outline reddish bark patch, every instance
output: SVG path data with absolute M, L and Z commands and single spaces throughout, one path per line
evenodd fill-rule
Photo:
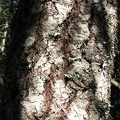
M 48 81 L 47 79 L 44 85 L 44 89 L 45 89 L 43 93 L 44 99 L 45 100 L 44 103 L 43 113 L 43 117 L 44 119 L 48 117 L 49 115 L 49 113 L 51 109 L 50 110 L 51 106 L 53 97 L 53 92 L 52 85 L 54 82 L 54 70 L 52 66 L 51 67 L 51 72 L 50 73 Z

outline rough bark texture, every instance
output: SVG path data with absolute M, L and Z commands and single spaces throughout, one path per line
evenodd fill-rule
M 110 120 L 110 101 L 111 85 L 110 81 L 113 70 L 113 63 L 115 55 L 115 51 L 117 42 L 117 3 L 115 2 L 104 0 L 58 0 L 21 0 L 20 3 L 19 8 L 12 22 L 12 33 L 11 35 L 12 39 L 9 52 L 8 59 L 3 99 L 2 114 L 2 119 L 5 120 L 73 120 Z

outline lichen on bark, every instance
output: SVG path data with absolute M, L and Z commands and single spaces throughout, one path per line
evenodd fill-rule
M 116 39 L 117 25 L 117 7 L 109 3 L 104 0 L 83 1 L 77 0 L 78 1 L 68 0 L 58 0 L 60 1 L 53 0 L 33 1 L 31 0 L 27 7 L 31 9 L 26 9 L 25 5 L 21 7 L 15 17 L 14 21 L 18 19 L 18 14 L 20 20 L 18 26 L 13 27 L 13 31 L 17 30 L 18 33 L 22 35 L 22 37 L 16 33 L 13 34 L 13 40 L 11 46 L 9 67 L 6 75 L 10 78 L 6 81 L 7 86 L 9 81 L 13 82 L 14 74 L 17 82 L 15 82 L 18 86 L 18 92 L 14 97 L 15 100 L 12 104 L 16 110 L 19 105 L 19 118 L 19 119 L 23 120 L 32 120 L 36 119 L 49 120 L 53 119 L 54 120 L 62 119 L 67 120 L 99 120 L 110 119 L 110 113 L 109 115 L 110 107 L 110 80 L 112 73 L 113 67 L 113 63 L 115 52 Z M 14 66 L 14 70 L 11 75 L 9 75 L 10 71 Z M 23 25 L 25 26 L 19 30 L 16 29 L 20 26 Z M 15 120 L 18 119 L 17 117 L 11 117 L 11 120 Z M 10 91 L 15 90 L 15 88 L 11 88 Z M 13 104 L 16 102 L 17 103 L 17 107 Z M 25 3 L 21 0 L 21 4 Z M 13 49 L 17 51 L 12 52 Z M 7 105 L 10 107 L 7 107 L 11 109 L 11 106 Z M 24 20 L 26 16 L 28 18 Z M 12 62 L 16 60 L 14 64 Z M 11 64 L 14 65 L 11 68 Z M 14 114 L 9 115 L 13 116 Z M 19 12 L 21 13 L 19 16 Z M 17 44 L 17 46 L 13 45 Z

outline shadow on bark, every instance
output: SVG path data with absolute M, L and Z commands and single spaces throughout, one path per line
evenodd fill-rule
M 7 63 L 6 76 L 10 78 L 5 78 L 5 82 L 3 98 L 6 98 L 1 102 L 3 103 L 2 108 L 2 120 L 19 120 L 20 116 L 20 115 L 17 114 L 20 112 L 20 95 L 18 100 L 17 98 L 20 92 L 18 88 L 19 87 L 17 79 L 18 79 L 16 74 L 17 74 L 16 72 L 18 69 L 24 72 L 24 75 L 27 75 L 28 70 L 27 68 L 28 64 L 27 61 L 21 60 L 23 61 L 20 61 L 21 57 L 24 53 L 24 49 L 23 45 L 27 37 L 28 35 L 29 37 L 29 31 L 28 33 L 24 32 L 27 30 L 25 29 L 31 29 L 33 24 L 35 24 L 35 20 L 37 17 L 37 15 L 32 16 L 29 14 L 31 14 L 29 10 L 31 6 L 27 5 L 27 4 L 26 0 L 23 5 L 20 5 L 24 8 L 21 8 L 22 12 L 21 14 L 19 13 L 20 11 L 17 12 L 15 16 L 14 21 L 12 21 L 12 24 L 14 24 L 14 27 L 11 30 L 15 32 L 11 34 L 12 40 L 11 44 L 10 45 L 10 49 L 8 55 Z M 107 27 L 103 27 L 106 26 L 105 20 L 105 16 L 102 12 L 98 11 L 97 6 L 96 8 L 94 4 L 93 6 L 91 20 L 92 22 L 93 20 L 97 26 L 100 34 L 100 36 L 102 36 L 104 41 L 103 40 L 99 41 L 104 47 L 108 54 L 109 52 L 111 47 L 111 43 L 110 43 L 108 34 L 107 33 Z M 108 104 L 101 101 L 96 98 L 97 103 L 94 103 L 99 112 L 102 117 L 105 116 L 105 112 L 107 108 L 104 107 L 104 105 Z M 118 100 L 117 89 L 116 91 L 116 95 L 112 93 L 111 97 L 112 104 L 114 104 L 116 103 L 115 99 L 120 105 L 120 101 Z M 115 109 L 113 111 L 117 110 L 118 104 L 116 104 L 116 107 L 112 107 Z M 114 114 L 111 108 L 111 113 L 113 116 L 114 117 L 116 113 Z M 120 65 L 120 63 L 116 62 L 116 66 Z M 112 92 L 116 89 L 117 88 L 112 88 Z M 97 22 L 94 21 L 94 19 L 95 18 L 97 18 Z M 120 61 L 117 57 L 116 60 L 116 61 Z M 105 41 L 106 42 L 109 44 L 104 44 L 104 42 Z M 25 67 L 20 67 L 20 66 L 24 66 Z M 98 107 L 98 103 L 100 103 L 99 105 Z M 15 23 L 17 24 L 15 25 L 14 23 Z M 14 69 L 14 70 L 12 69 L 13 67 Z M 7 91 L 5 90 L 6 88 L 7 90 Z M 8 98 L 5 97 L 8 96 Z M 120 58 L 120 53 L 119 56 Z M 120 67 L 119 70 L 120 72 Z M 96 42 L 98 42 L 97 40 Z M 24 57 L 26 57 L 25 55 Z M 8 89 L 9 87 L 9 91 Z
M 32 1 L 27 1 L 21 0 L 19 4 L 21 4 L 17 11 L 16 12 L 11 23 L 11 32 L 10 34 L 11 40 L 7 54 L 7 59 L 6 64 L 7 66 L 5 72 L 4 85 L 2 98 L 1 103 L 1 114 L 0 119 L 3 120 L 19 120 L 20 118 L 20 110 L 21 110 L 20 106 L 20 102 L 21 96 L 17 96 L 20 95 L 19 86 L 19 82 L 20 82 L 17 74 L 18 70 L 22 70 L 20 71 L 22 72 L 20 77 L 27 74 L 28 70 L 27 65 L 28 67 L 28 63 L 26 60 L 26 55 L 24 51 L 25 47 L 24 44 L 26 39 L 31 33 L 31 31 L 36 22 L 36 21 L 38 14 L 31 14 L 31 6 L 33 6 L 35 2 L 34 0 Z
M 91 24 L 90 28 L 94 23 L 97 26 L 98 32 L 95 36 L 96 47 L 98 43 L 102 43 L 101 44 L 103 47 L 105 56 L 101 56 L 101 61 L 97 61 L 100 63 L 101 63 L 100 69 L 105 69 L 101 67 L 103 66 L 102 65 L 104 61 L 107 61 L 107 57 L 108 55 L 110 59 L 111 56 L 110 55 L 112 43 L 109 38 L 108 32 L 107 28 L 108 30 L 108 26 L 107 24 L 106 17 L 105 19 L 106 14 L 104 6 L 100 3 L 98 3 L 101 8 L 99 10 L 97 4 L 95 3 L 93 3 L 91 10 Z M 99 113 L 101 118 L 104 119 L 109 119 L 109 120 L 112 118 L 108 115 L 106 115 L 106 111 L 109 111 L 110 107 L 109 109 L 109 104 L 103 101 L 99 100 L 99 97 L 98 99 L 96 95 L 95 98 L 94 104 L 96 107 Z M 98 53 L 100 52 L 100 50 L 97 54 L 100 54 L 102 53 Z M 96 93 L 96 89 L 95 87 L 95 91 Z M 95 82 L 94 84 L 96 84 Z
M 116 87 L 112 85 L 111 88 L 111 106 L 112 104 L 111 110 L 111 114 L 113 118 L 113 120 L 120 120 L 120 89 L 119 89 Z M 114 64 L 114 72 L 113 77 L 119 84 L 120 82 L 120 1 L 118 0 L 117 0 L 118 6 L 118 31 L 117 35 L 118 41 L 116 54 Z

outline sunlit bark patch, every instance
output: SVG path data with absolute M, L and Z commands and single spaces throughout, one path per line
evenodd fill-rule
M 30 88 L 28 90 L 29 93 L 27 98 L 31 100 L 34 93 L 36 97 L 39 96 L 41 102 L 39 102 L 34 105 L 28 102 L 26 106 L 24 101 L 21 103 L 24 107 L 29 117 L 34 117 L 30 114 L 35 112 L 35 116 L 40 117 L 47 120 L 54 119 L 67 119 L 71 120 L 75 119 L 77 120 L 92 119 L 94 118 L 96 120 L 103 117 L 100 112 L 98 108 L 97 101 L 105 103 L 108 103 L 109 108 L 109 91 L 110 87 L 109 76 L 105 70 L 102 70 L 101 66 L 105 67 L 101 64 L 105 63 L 102 61 L 106 60 L 107 55 L 103 53 L 105 53 L 103 42 L 101 44 L 98 35 L 100 31 L 98 25 L 97 21 L 94 21 L 94 16 L 90 15 L 92 10 L 91 5 L 93 8 L 93 3 L 87 4 L 84 2 L 77 1 L 80 3 L 78 4 L 71 1 L 58 1 L 50 1 L 46 2 L 45 7 L 46 12 L 41 19 L 41 24 L 37 31 L 41 30 L 42 39 L 40 43 L 39 41 L 39 46 L 36 47 L 40 53 L 38 59 L 35 61 L 34 59 L 36 55 L 33 53 L 32 58 L 28 59 L 29 64 L 33 61 L 35 62 L 33 71 L 34 78 L 32 84 L 36 87 Z M 26 40 L 27 46 L 31 46 L 36 39 L 32 36 Z M 108 11 L 108 16 L 114 11 L 111 7 Z M 110 27 L 109 28 L 110 33 L 114 33 L 114 28 Z M 102 11 L 101 4 L 98 4 L 98 11 Z M 30 104 L 34 108 L 29 109 Z M 36 104 L 39 104 L 39 109 L 37 108 Z M 37 91 L 38 92 L 33 92 L 33 88 Z M 98 1 L 94 1 L 97 6 Z M 102 112 L 110 110 L 108 108 Z M 100 108 L 101 111 L 104 108 Z M 32 39 L 32 41 L 29 40 Z
M 21 44 L 14 48 L 18 52 L 14 51 L 10 57 L 10 61 L 8 67 L 7 75 L 8 82 L 14 80 L 15 83 L 19 84 L 19 95 L 14 95 L 20 105 L 20 116 L 21 120 L 36 120 L 34 119 L 43 120 L 100 120 L 109 119 L 110 99 L 110 80 L 113 68 L 113 61 L 115 53 L 115 48 L 117 20 L 116 9 L 115 7 L 105 1 L 95 0 L 90 1 L 86 0 L 43 0 L 38 2 L 30 0 L 31 7 L 26 13 L 27 19 L 28 21 L 22 23 L 26 24 L 30 23 L 32 25 L 27 28 L 27 25 L 20 31 L 22 35 L 25 27 L 25 34 L 23 38 L 18 39 Z M 38 16 L 35 24 L 31 23 L 34 21 L 33 16 Z M 10 89 L 11 94 L 15 94 L 13 93 L 14 88 L 13 85 Z M 32 14 L 32 16 L 27 16 L 27 13 Z M 7 99 L 8 103 L 12 99 Z M 18 53 L 23 55 L 19 57 Z M 30 17 L 33 21 L 29 20 Z M 15 67 L 14 71 L 11 70 Z M 20 15 L 20 17 L 25 14 Z M 21 19 L 25 19 L 24 17 Z M 16 105 L 14 108 L 16 109 Z

